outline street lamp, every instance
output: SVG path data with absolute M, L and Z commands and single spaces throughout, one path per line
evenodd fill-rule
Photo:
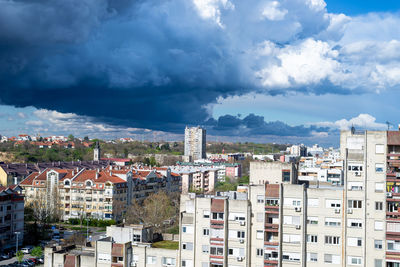
M 16 233 L 16 253 L 18 250 L 18 239 L 20 232 L 14 232 L 15 235 Z

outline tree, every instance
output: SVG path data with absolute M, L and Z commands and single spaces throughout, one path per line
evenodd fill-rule
M 33 248 L 31 252 L 31 255 L 34 257 L 38 258 L 42 257 L 43 253 L 43 251 L 41 247 L 39 246 L 37 246 Z
M 68 134 L 68 140 L 70 141 L 74 141 L 75 138 L 74 137 L 71 133 L 69 136 Z
M 87 141 L 85 142 L 89 141 L 89 137 L 87 136 L 86 136 L 84 137 L 84 141 Z
M 20 263 L 22 262 L 24 256 L 23 252 L 19 250 L 16 254 L 17 261 Z
M 160 192 L 152 194 L 149 196 L 141 203 L 135 200 L 132 201 L 132 205 L 128 210 L 126 214 L 126 223 L 141 223 L 147 225 L 153 226 L 155 231 L 160 232 L 163 227 L 163 221 L 173 218 L 176 213 L 176 209 L 173 203 L 168 195 L 164 191 L 160 191 Z

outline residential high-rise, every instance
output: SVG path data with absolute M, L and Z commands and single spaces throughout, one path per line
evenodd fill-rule
M 95 145 L 95 147 L 93 151 L 94 155 L 94 159 L 93 160 L 98 162 L 99 161 L 100 161 L 101 152 L 100 147 L 100 145 L 98 141 L 97 141 Z
M 206 130 L 200 127 L 186 127 L 185 130 L 185 149 L 184 154 L 187 159 L 189 159 L 189 161 L 201 159 L 205 159 L 206 157 Z

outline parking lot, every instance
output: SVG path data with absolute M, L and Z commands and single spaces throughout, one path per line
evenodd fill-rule
M 15 262 L 17 262 L 17 258 L 15 257 L 5 260 L 0 261 L 0 266 L 6 266 Z M 30 255 L 30 254 L 24 254 L 24 259 L 34 258 Z M 37 264 L 39 265 L 34 265 L 37 266 L 43 266 L 43 264 Z

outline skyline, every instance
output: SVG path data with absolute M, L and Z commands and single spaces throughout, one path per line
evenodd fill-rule
M 249 6 L 233 0 L 154 1 L 143 2 L 86 0 L 82 1 L 30 3 L 23 1 L 0 1 L 4 7 L 0 11 L 0 61 L 2 93 L 0 111 L 0 134 L 13 135 L 23 132 L 86 135 L 97 137 L 162 136 L 166 138 L 182 138 L 185 125 L 201 125 L 206 127 L 208 135 L 230 140 L 338 145 L 338 130 L 347 129 L 353 125 L 359 128 L 385 130 L 389 120 L 397 130 L 399 109 L 396 102 L 399 98 L 400 70 L 397 66 L 400 59 L 399 4 L 391 0 L 379 5 L 369 0 L 361 7 L 354 1 L 260 1 L 253 0 Z M 42 23 L 35 23 L 37 17 L 42 17 Z

